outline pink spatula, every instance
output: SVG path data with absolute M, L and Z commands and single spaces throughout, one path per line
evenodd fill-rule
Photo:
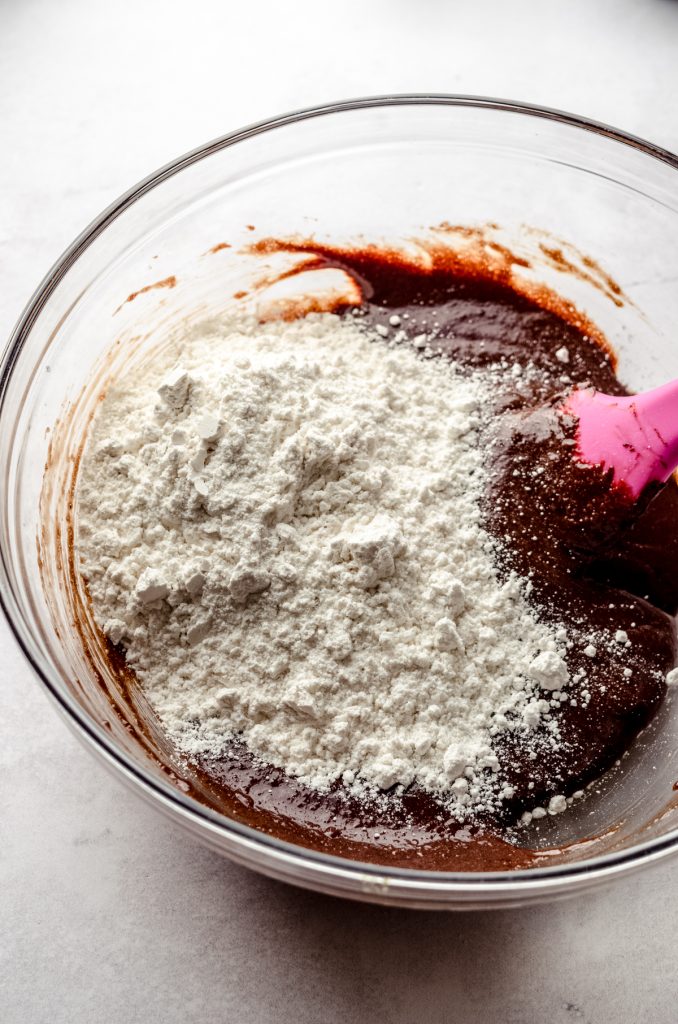
M 566 400 L 562 407 L 563 411 L 577 418 L 576 434 L 577 456 L 580 461 L 613 473 L 613 484 L 626 492 L 634 502 L 650 483 L 665 483 L 678 465 L 678 379 L 658 388 L 631 396 L 611 396 L 589 389 L 575 390 Z

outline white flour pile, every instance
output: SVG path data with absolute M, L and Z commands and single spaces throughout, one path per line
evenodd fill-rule
M 535 732 L 535 746 L 559 741 L 550 710 L 568 684 L 564 631 L 545 626 L 526 601 L 524 580 L 499 581 L 491 541 L 482 527 L 479 503 L 485 487 L 485 456 L 478 433 L 483 407 L 489 408 L 489 380 L 480 373 L 465 377 L 446 361 L 420 359 L 411 347 L 388 345 L 352 320 L 324 314 L 285 324 L 226 323 L 187 337 L 163 358 L 109 392 L 96 419 L 79 481 L 78 550 L 98 621 L 113 642 L 120 643 L 168 734 L 186 755 L 220 755 L 238 737 L 256 754 L 320 791 L 339 778 L 358 791 L 416 783 L 447 798 L 463 814 L 510 796 L 491 745 L 493 737 L 508 727 Z

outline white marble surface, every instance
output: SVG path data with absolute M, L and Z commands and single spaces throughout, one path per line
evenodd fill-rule
M 676 1022 L 678 985 L 674 939 L 678 861 L 576 901 L 525 911 L 454 916 L 390 911 L 334 901 L 274 884 L 223 861 L 173 830 L 103 772 L 74 741 L 41 693 L 3 624 L 0 634 L 0 1017 L 5 1024 L 32 1022 L 292 1022 L 304 1024 L 482 1021 L 488 1024 L 624 1024 Z M 196 144 L 258 118 L 332 99 L 379 92 L 425 90 L 494 94 L 556 106 L 603 119 L 677 150 L 678 3 L 673 0 L 386 0 L 213 2 L 157 0 L 0 0 L 0 336 L 5 337 L 40 277 L 80 228 L 123 189 L 158 165 Z

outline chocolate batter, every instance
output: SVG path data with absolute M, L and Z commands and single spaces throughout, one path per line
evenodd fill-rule
M 493 478 L 484 509 L 486 529 L 497 539 L 501 571 L 515 571 L 532 582 L 531 598 L 548 621 L 565 622 L 574 642 L 567 656 L 570 675 L 578 680 L 554 712 L 562 740 L 538 752 L 518 733 L 504 733 L 494 747 L 514 791 L 503 812 L 469 827 L 451 818 L 440 802 L 413 786 L 406 794 L 365 802 L 347 796 L 340 786 L 322 796 L 294 782 L 278 769 L 257 765 L 245 748 L 235 747 L 230 757 L 189 766 L 193 794 L 237 820 L 296 844 L 361 861 L 432 870 L 507 870 L 539 864 L 541 855 L 521 846 L 510 828 L 525 810 L 546 805 L 553 794 L 573 794 L 612 765 L 655 713 L 665 693 L 665 676 L 676 660 L 673 614 L 678 610 L 678 490 L 674 480 L 636 507 L 600 471 L 576 465 L 573 423 L 556 411 L 564 396 L 575 386 L 590 384 L 607 393 L 625 393 L 615 375 L 613 356 L 570 309 L 558 312 L 518 293 L 506 279 L 460 264 L 459 258 L 433 252 L 433 266 L 421 270 L 396 255 L 372 250 L 345 252 L 308 244 L 300 246 L 268 241 L 260 250 L 290 249 L 308 254 L 303 268 L 334 266 L 348 272 L 362 289 L 364 322 L 385 325 L 393 338 L 392 316 L 398 316 L 406 345 L 426 333 L 433 341 L 421 358 L 452 358 L 463 366 L 493 368 L 497 379 L 496 402 L 486 440 Z M 607 636 L 591 657 L 589 637 Z M 622 630 L 629 642 L 610 640 Z

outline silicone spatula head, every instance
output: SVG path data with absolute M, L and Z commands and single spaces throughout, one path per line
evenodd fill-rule
M 581 461 L 613 473 L 613 484 L 626 490 L 635 501 L 650 484 L 665 482 L 678 466 L 678 379 L 653 390 L 631 396 L 612 396 L 590 389 L 574 390 L 563 405 L 563 411 L 576 418 L 577 458 Z

